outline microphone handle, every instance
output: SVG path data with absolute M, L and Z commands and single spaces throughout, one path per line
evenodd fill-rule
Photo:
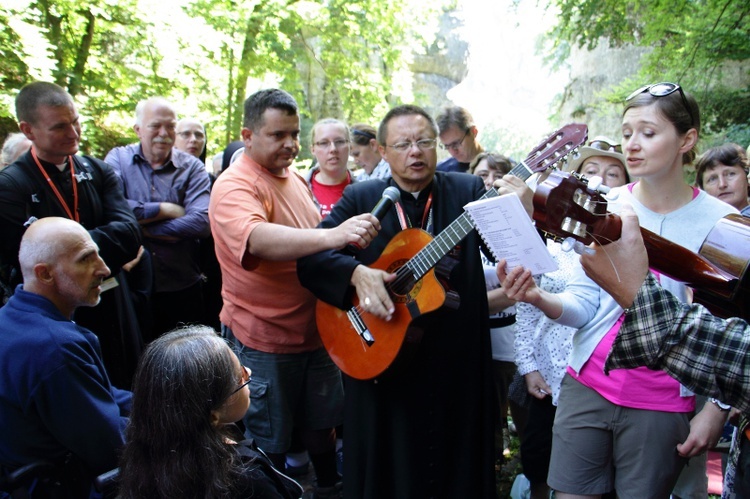
M 393 200 L 387 196 L 383 196 L 376 205 L 371 212 L 372 215 L 379 220 L 386 214 L 393 204 Z M 360 245 L 356 243 L 351 243 L 347 245 L 347 250 L 352 253 L 353 253 L 362 249 Z

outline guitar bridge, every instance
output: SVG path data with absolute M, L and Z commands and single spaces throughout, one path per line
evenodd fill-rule
M 365 324 L 356 308 L 351 308 L 347 311 L 347 315 L 352 325 L 356 332 L 360 337 L 368 346 L 372 346 L 374 344 L 375 340 L 366 324 Z

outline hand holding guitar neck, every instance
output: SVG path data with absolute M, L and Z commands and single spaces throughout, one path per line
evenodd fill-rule
M 506 175 L 494 182 L 493 187 L 497 189 L 498 195 L 504 195 L 509 193 L 513 193 L 517 195 L 521 201 L 523 206 L 530 218 L 533 216 L 533 197 L 534 191 L 529 188 L 525 181 L 520 178 L 513 175 Z
M 381 220 L 392 206 L 396 202 L 400 199 L 400 191 L 395 186 L 389 186 L 384 191 L 381 198 L 372 210 L 370 214 L 378 220 Z M 347 251 L 354 252 L 364 248 L 360 245 L 358 241 L 354 241 L 347 246 Z
M 627 308 L 632 305 L 637 293 L 644 281 L 648 272 L 648 257 L 641 233 L 637 216 L 629 205 L 623 205 L 620 217 L 622 224 L 621 238 L 611 243 L 601 246 L 593 243 L 594 252 L 581 256 L 581 263 L 586 274 L 613 297 L 621 307 Z

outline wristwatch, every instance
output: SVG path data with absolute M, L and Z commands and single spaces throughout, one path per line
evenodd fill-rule
M 731 406 L 722 402 L 715 398 L 709 398 L 709 402 L 713 403 L 715 405 L 723 412 L 729 411 L 731 408 Z

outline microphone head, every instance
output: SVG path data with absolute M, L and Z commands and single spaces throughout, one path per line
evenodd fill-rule
M 400 199 L 400 193 L 399 189 L 393 186 L 388 186 L 384 191 L 382 197 L 384 198 L 388 198 L 391 202 L 395 202 L 394 203 Z

